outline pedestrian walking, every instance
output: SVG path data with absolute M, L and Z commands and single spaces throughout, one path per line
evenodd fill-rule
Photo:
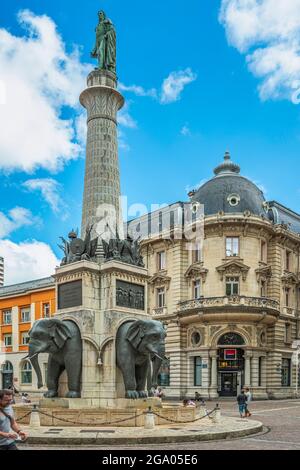
M 243 389 L 239 395 L 238 394 L 237 400 L 239 409 L 240 417 L 243 418 L 245 417 L 246 405 L 246 401 L 247 401 L 246 397 L 245 392 Z
M 245 389 L 246 403 L 245 412 L 245 416 L 248 417 L 252 416 L 252 415 L 249 409 L 249 406 L 252 400 L 252 395 L 250 390 L 248 387 Z
M 14 417 L 14 413 L 11 404 L 13 394 L 11 390 L 0 390 L 0 450 L 18 450 L 15 442 L 18 440 L 26 441 L 26 434 L 21 430 Z

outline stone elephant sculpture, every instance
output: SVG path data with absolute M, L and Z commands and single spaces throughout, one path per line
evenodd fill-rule
M 147 380 L 151 366 L 150 362 L 154 357 L 158 357 L 157 367 L 165 357 L 165 341 L 166 333 L 162 323 L 154 320 L 139 320 L 135 321 L 129 321 L 121 325 L 116 336 L 116 353 L 117 365 L 121 371 L 123 376 L 125 388 L 125 397 L 129 399 L 145 398 L 149 395 L 146 390 Z
M 46 398 L 58 397 L 58 388 L 60 375 L 65 369 L 67 374 L 69 391 L 66 396 L 68 398 L 81 398 L 80 387 L 82 367 L 82 342 L 79 329 L 75 323 L 71 321 L 62 321 L 56 318 L 50 319 L 42 319 L 35 322 L 29 333 L 29 353 L 28 357 L 37 375 L 38 381 L 38 388 L 43 387 L 42 376 L 38 360 L 38 354 L 43 353 L 49 353 L 47 375 L 46 383 L 48 390 L 44 395 Z

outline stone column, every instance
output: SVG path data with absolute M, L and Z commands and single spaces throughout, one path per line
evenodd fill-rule
M 246 353 L 245 356 L 245 384 L 243 385 L 250 387 L 251 385 L 251 355 L 248 353 Z
M 122 227 L 120 209 L 120 182 L 118 152 L 117 121 L 117 112 L 123 107 L 124 99 L 116 89 L 117 81 L 115 74 L 105 70 L 94 70 L 89 75 L 87 81 L 88 88 L 81 93 L 80 102 L 87 110 L 87 141 L 82 222 L 81 233 L 84 239 L 87 226 L 94 225 L 92 239 L 103 232 L 108 222 L 114 233 L 117 225 L 122 239 Z
M 218 397 L 217 384 L 217 351 L 212 351 L 210 352 L 211 364 L 211 372 L 210 391 L 210 398 L 214 398 Z
M 251 381 L 252 387 L 258 387 L 259 385 L 259 357 L 255 356 L 252 358 L 251 371 Z

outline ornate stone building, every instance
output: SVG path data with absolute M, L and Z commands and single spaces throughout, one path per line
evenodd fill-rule
M 128 223 L 130 233 L 142 235 L 142 251 L 145 263 L 149 271 L 148 312 L 167 326 L 167 354 L 170 363 L 161 372 L 161 384 L 166 387 L 168 397 L 180 398 L 194 395 L 196 390 L 204 397 L 235 396 L 242 386 L 251 386 L 256 399 L 292 397 L 297 391 L 298 372 L 293 362 L 295 342 L 300 336 L 299 325 L 299 291 L 300 216 L 276 202 L 266 202 L 263 193 L 256 185 L 241 175 L 239 166 L 233 163 L 227 152 L 223 163 L 214 170 L 215 176 L 197 190 L 189 194 L 192 207 L 192 227 L 201 218 L 200 203 L 204 208 L 204 224 L 202 236 L 192 242 L 184 236 L 178 236 L 182 231 L 186 203 L 176 203 L 154 213 L 136 219 Z

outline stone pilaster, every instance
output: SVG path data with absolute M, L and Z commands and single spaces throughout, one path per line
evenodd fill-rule
M 89 74 L 87 81 L 88 87 L 80 94 L 80 102 L 87 110 L 87 135 L 86 158 L 82 223 L 82 237 L 84 238 L 87 226 L 94 225 L 93 237 L 102 233 L 108 221 L 113 231 L 119 225 L 119 232 L 122 237 L 122 227 L 119 201 L 120 195 L 120 182 L 118 152 L 117 123 L 117 112 L 123 107 L 124 99 L 116 89 L 117 80 L 114 74 L 104 70 L 95 70 Z

